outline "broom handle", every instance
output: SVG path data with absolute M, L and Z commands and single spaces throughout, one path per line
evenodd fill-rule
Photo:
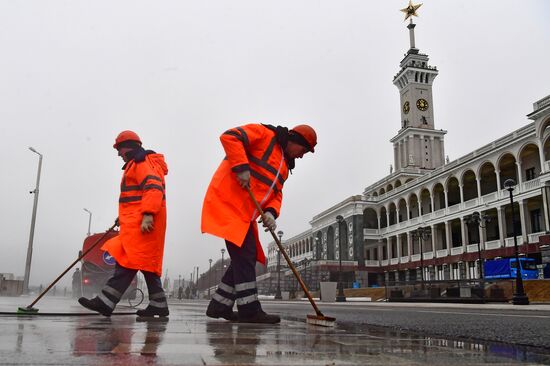
M 100 243 L 105 237 L 108 234 L 114 230 L 114 229 L 118 224 L 116 220 L 115 223 L 89 248 L 78 257 L 66 270 L 62 273 L 42 292 L 27 308 L 32 308 L 51 288 L 77 263 L 86 255 Z
M 279 239 L 276 235 L 273 230 L 269 229 L 269 230 L 279 249 L 279 250 L 283 255 L 288 264 L 309 300 L 315 311 L 318 316 L 324 316 L 317 306 L 306 286 L 301 277 L 297 271 L 292 263 L 290 258 L 287 254 Z M 264 213 L 262 209 L 253 194 L 249 186 L 246 187 L 246 188 L 256 208 L 261 215 L 263 221 Z

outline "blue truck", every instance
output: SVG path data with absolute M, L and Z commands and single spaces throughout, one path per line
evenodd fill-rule
M 503 258 L 487 261 L 484 264 L 484 279 L 516 279 L 517 264 L 515 258 Z M 519 258 L 521 266 L 521 274 L 523 279 L 538 279 L 538 271 L 535 259 L 531 258 Z

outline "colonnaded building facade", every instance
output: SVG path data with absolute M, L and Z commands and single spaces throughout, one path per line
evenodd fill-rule
M 550 95 L 534 103 L 532 112 L 527 115 L 527 124 L 513 132 L 453 161 L 444 158 L 444 135 L 448 132 L 435 127 L 433 108 L 432 85 L 438 74 L 437 68 L 429 65 L 429 58 L 415 47 L 414 22 L 409 25 L 410 46 L 393 81 L 400 93 L 401 128 L 391 140 L 394 148 L 394 172 L 367 187 L 361 195 L 352 196 L 314 216 L 307 230 L 291 238 L 282 238 L 283 245 L 308 286 L 315 290 L 321 281 L 338 281 L 340 254 L 345 287 L 356 281 L 361 287 L 381 285 L 388 281 L 407 281 L 421 278 L 423 269 L 426 280 L 440 280 L 478 278 L 478 258 L 512 257 L 514 252 L 512 210 L 509 191 L 504 188 L 504 182 L 512 178 L 516 183 L 513 193 L 518 244 L 523 255 L 540 258 L 539 236 L 550 230 L 549 214 L 550 200 Z M 273 242 L 268 245 L 268 271 L 257 278 L 260 292 L 273 293 L 277 280 L 277 246 Z M 282 258 L 281 286 L 283 290 L 298 289 L 297 284 Z M 480 225 L 467 220 L 473 212 L 479 212 L 484 219 Z M 418 227 L 423 227 L 424 235 L 418 235 Z

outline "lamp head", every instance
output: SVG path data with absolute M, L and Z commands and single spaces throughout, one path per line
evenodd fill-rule
M 514 190 L 516 183 L 513 179 L 507 179 L 504 183 L 504 188 L 511 192 L 512 191 Z
M 344 219 L 342 215 L 337 215 L 336 218 L 337 222 L 340 223 L 344 221 Z
M 280 229 L 277 233 L 277 234 L 279 237 L 280 239 L 284 234 L 285 233 L 281 230 Z

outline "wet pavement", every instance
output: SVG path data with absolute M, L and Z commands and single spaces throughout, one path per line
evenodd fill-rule
M 206 318 L 204 314 L 206 302 L 170 303 L 171 314 L 168 321 L 153 320 L 142 322 L 131 315 L 123 315 L 106 318 L 99 315 L 83 316 L 26 316 L 0 315 L 0 364 L 22 365 L 272 365 L 478 365 L 490 363 L 498 365 L 527 364 L 550 364 L 550 355 L 536 350 L 524 349 L 502 344 L 483 344 L 414 335 L 382 327 L 364 326 L 325 328 L 308 325 L 302 321 L 284 319 L 279 325 L 240 324 Z M 47 297 L 37 304 L 41 314 L 53 312 L 76 313 L 88 313 L 75 300 Z M 0 298 L 0 312 L 15 312 L 18 306 L 26 305 L 28 298 Z M 120 306 L 118 311 L 130 311 L 127 307 Z

